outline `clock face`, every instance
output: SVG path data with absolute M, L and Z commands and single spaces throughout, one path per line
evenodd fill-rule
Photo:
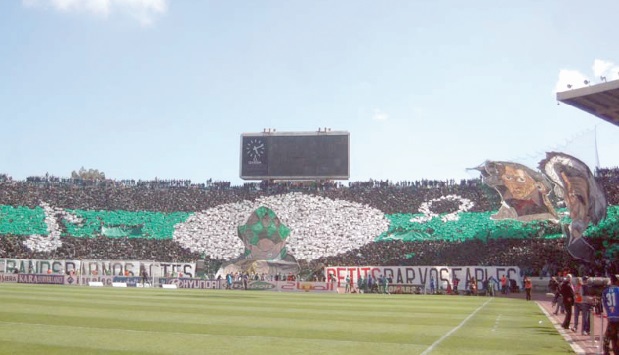
M 244 150 L 248 157 L 254 161 L 258 161 L 264 156 L 265 152 L 265 144 L 263 139 L 257 138 L 249 139 L 245 145 Z

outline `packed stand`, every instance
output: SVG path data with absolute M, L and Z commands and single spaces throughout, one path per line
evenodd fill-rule
M 244 223 L 249 211 L 260 203 L 282 204 L 280 218 L 299 234 L 288 245 L 306 269 L 317 269 L 325 265 L 517 265 L 533 274 L 543 274 L 548 264 L 567 265 L 574 262 L 566 252 L 562 239 L 546 239 L 543 234 L 524 239 L 494 238 L 485 240 L 451 241 L 442 240 L 418 242 L 389 241 L 373 242 L 373 238 L 388 229 L 384 215 L 417 213 L 423 202 L 449 195 L 457 195 L 475 202 L 470 211 L 479 212 L 499 209 L 500 195 L 479 180 L 394 182 L 386 181 L 352 182 L 347 185 L 335 182 L 293 183 L 247 183 L 241 186 L 231 186 L 229 182 L 215 182 L 193 183 L 189 180 L 121 181 L 108 180 L 94 181 L 61 178 L 50 176 L 28 178 L 24 181 L 15 181 L 7 174 L 0 174 L 0 205 L 33 208 L 42 207 L 42 202 L 63 210 L 186 212 L 193 213 L 196 229 L 174 230 L 178 239 L 136 238 L 111 238 L 99 235 L 87 237 L 70 237 L 63 223 L 58 224 L 60 246 L 50 251 L 34 250 L 23 245 L 28 237 L 4 232 L 0 240 L 0 258 L 108 259 L 132 259 L 174 261 L 193 261 L 206 258 L 211 264 L 234 258 L 242 247 L 239 240 L 216 240 L 223 228 L 228 228 L 228 234 L 236 238 L 235 227 Z M 595 175 L 605 191 L 609 205 L 617 205 L 619 201 L 619 168 L 598 170 Z M 443 206 L 436 203 L 437 213 L 454 210 L 448 202 Z M 607 247 L 603 239 L 590 241 L 599 249 Z M 330 201 L 345 201 L 341 205 Z M 220 216 L 234 216 L 228 220 Z M 603 263 L 594 268 L 604 267 Z

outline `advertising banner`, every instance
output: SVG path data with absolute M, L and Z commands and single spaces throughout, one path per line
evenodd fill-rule
M 111 279 L 113 283 L 125 283 L 127 287 L 136 287 L 137 284 L 141 284 L 142 282 L 142 278 L 138 276 L 115 276 Z
M 18 274 L 10 273 L 0 273 L 0 283 L 17 283 L 18 281 Z
M 114 277 L 105 275 L 101 276 L 82 275 L 78 277 L 67 276 L 65 280 L 70 281 L 71 278 L 77 281 L 76 283 L 67 282 L 67 284 L 77 284 L 83 286 L 88 286 L 90 282 L 101 282 L 105 286 L 112 286 L 112 284 Z
M 256 280 L 247 282 L 247 290 L 258 290 L 284 292 L 309 292 L 314 293 L 337 292 L 336 287 L 332 284 L 324 282 L 285 281 L 263 281 Z M 244 290 L 246 285 L 241 281 L 236 281 L 232 283 L 232 289 L 239 290 Z
M 172 284 L 177 286 L 177 288 L 205 289 L 221 289 L 221 285 L 223 282 L 223 280 L 206 280 L 202 279 L 182 278 L 159 278 L 159 284 Z
M 315 282 L 293 281 L 281 281 L 277 283 L 277 290 L 285 292 L 305 292 L 318 293 L 333 292 L 337 292 L 336 288 L 332 284 L 325 282 Z
M 32 274 L 18 274 L 18 283 L 37 284 L 56 284 L 61 285 L 65 284 L 65 279 L 64 275 L 54 275 Z
M 273 281 L 268 281 L 252 280 L 247 282 L 247 287 L 245 287 L 245 283 L 242 281 L 233 281 L 231 287 L 232 289 L 237 290 L 243 290 L 248 289 L 246 290 L 271 291 L 277 291 L 277 282 Z

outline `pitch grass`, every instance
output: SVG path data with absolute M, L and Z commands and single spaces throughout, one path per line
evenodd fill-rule
M 0 284 L 0 353 L 47 354 L 125 353 L 136 354 L 156 353 L 165 354 L 450 354 L 564 354 L 573 351 L 553 327 L 535 303 L 517 299 L 457 296 L 387 295 L 283 293 L 252 291 L 71 287 L 10 284 Z

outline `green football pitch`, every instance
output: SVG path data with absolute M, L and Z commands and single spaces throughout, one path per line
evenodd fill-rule
M 245 291 L 130 288 L 101 288 L 0 284 L 0 353 L 25 354 L 150 353 L 175 354 L 463 354 L 563 354 L 572 352 L 571 348 L 550 323 L 536 304 L 519 299 L 455 296 L 282 293 L 263 291 Z

